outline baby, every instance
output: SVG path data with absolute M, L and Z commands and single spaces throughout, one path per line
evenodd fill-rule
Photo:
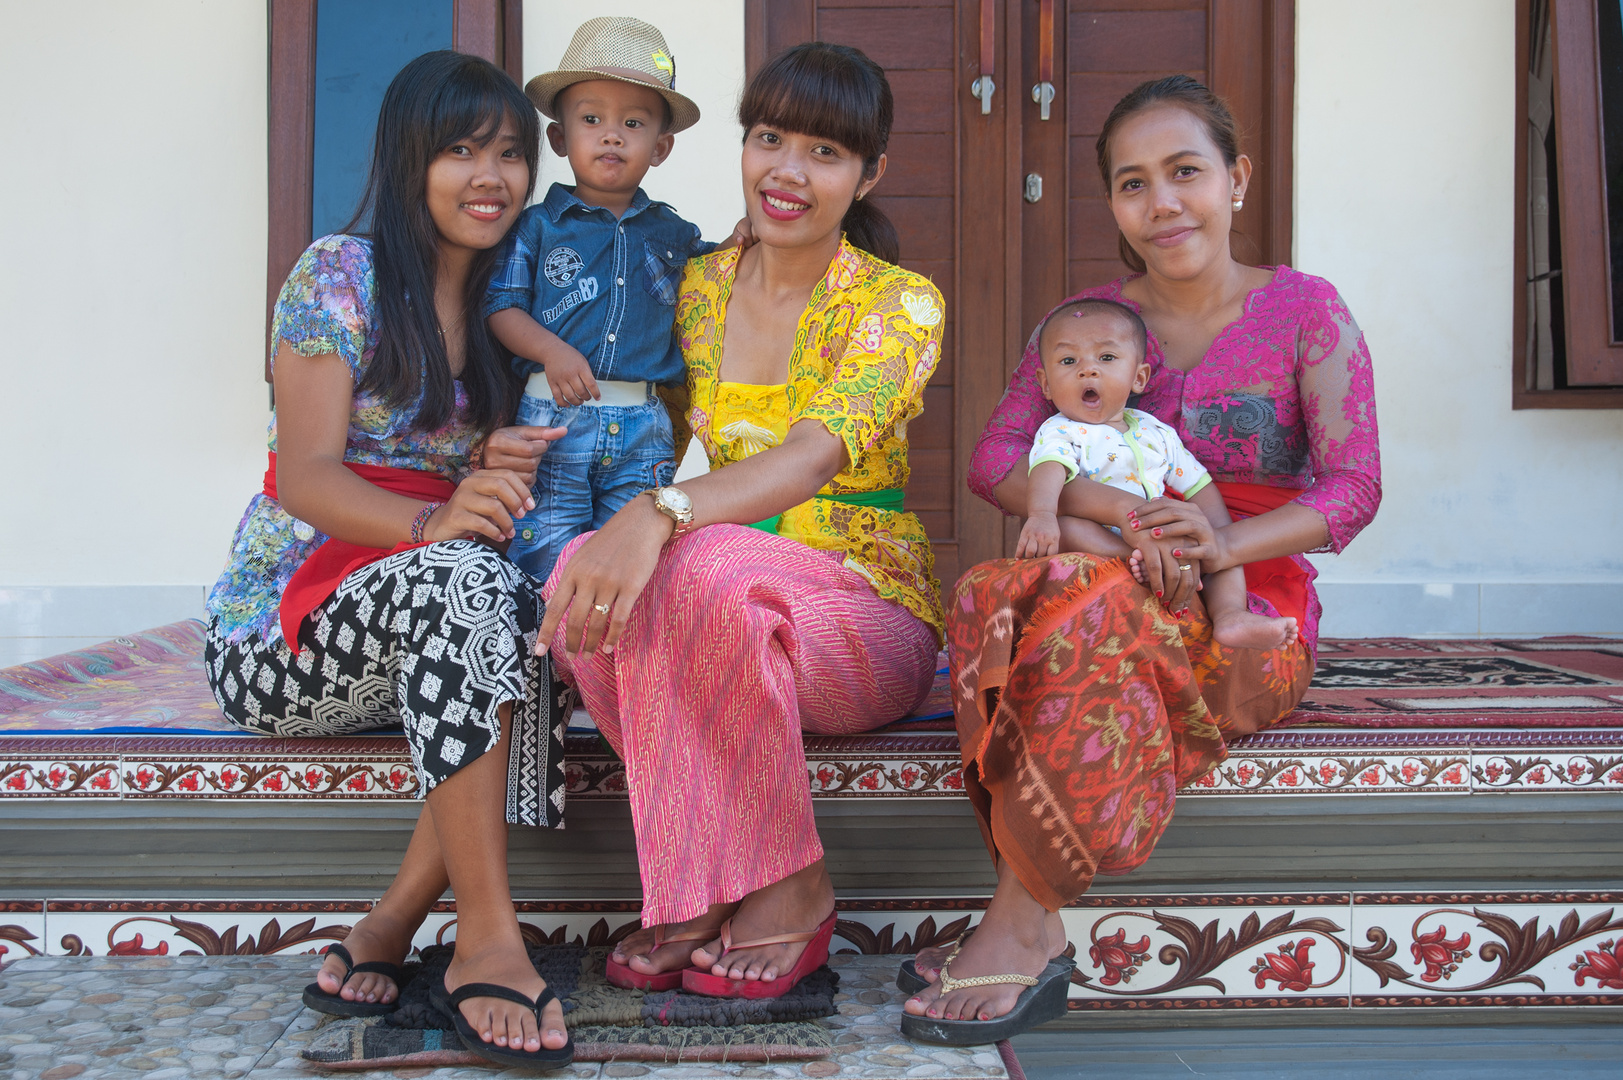
M 517 523 L 509 555 L 526 573 L 545 579 L 569 539 L 603 524 L 633 496 L 671 482 L 676 466 L 672 423 L 657 389 L 685 386 L 685 366 L 673 323 L 681 276 L 689 256 L 710 251 L 696 227 L 644 193 L 639 184 L 672 150 L 674 134 L 699 121 L 698 106 L 675 90 L 675 62 L 659 29 L 629 17 L 599 17 L 580 25 L 557 70 L 537 75 L 525 91 L 540 112 L 553 120 L 545 132 L 554 152 L 569 160 L 575 185 L 553 184 L 544 200 L 525 209 L 501 249 L 483 308 L 490 328 L 528 380 L 516 420 L 521 425 L 568 427 L 568 433 L 541 459 L 533 492 L 536 508 Z
M 1230 523 L 1228 512 L 1207 470 L 1188 452 L 1173 429 L 1147 413 L 1125 407 L 1130 395 L 1142 392 L 1149 379 L 1146 327 L 1138 314 L 1122 304 L 1102 299 L 1083 299 L 1057 309 L 1044 325 L 1039 342 L 1042 364 L 1038 383 L 1059 411 L 1039 428 L 1029 457 L 1028 516 L 1019 539 L 1016 557 L 1038 557 L 1056 554 L 1062 541 L 1057 512 L 1062 487 L 1079 475 L 1153 500 L 1169 489 L 1199 507 L 1216 527 Z M 1229 647 L 1271 649 L 1294 643 L 1299 630 L 1293 617 L 1272 618 L 1248 611 L 1243 567 L 1235 567 L 1205 576 L 1203 593 L 1216 640 Z

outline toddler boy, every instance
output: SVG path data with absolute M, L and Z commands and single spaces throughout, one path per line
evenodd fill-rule
M 579 26 L 557 69 L 534 77 L 525 94 L 550 121 L 546 136 L 555 153 L 570 160 L 574 188 L 554 183 L 543 201 L 524 210 L 505 242 L 483 307 L 489 326 L 529 379 L 516 418 L 519 425 L 569 428 L 541 459 L 533 492 L 536 507 L 516 524 L 509 555 L 525 572 L 545 580 L 569 539 L 600 526 L 636 494 L 672 482 L 676 465 L 672 424 L 655 388 L 684 386 L 686 369 L 674 328 L 674 307 L 684 266 L 690 256 L 711 251 L 696 227 L 640 190 L 641 179 L 670 155 L 674 135 L 699 121 L 699 107 L 675 90 L 675 64 L 662 33 L 650 24 L 625 17 L 598 17 Z

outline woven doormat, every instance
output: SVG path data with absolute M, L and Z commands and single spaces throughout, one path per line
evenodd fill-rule
M 838 976 L 825 965 L 781 998 L 757 1001 L 709 998 L 679 991 L 650 993 L 610 986 L 602 974 L 608 947 L 559 945 L 531 947 L 530 956 L 537 970 L 560 997 L 578 1061 L 716 1062 L 822 1058 L 834 1054 L 832 1036 L 816 1019 L 834 1014 Z M 441 983 L 452 954 L 451 947 L 432 947 L 423 951 L 422 963 L 407 965 L 399 1010 L 383 1018 L 329 1021 L 311 1040 L 301 1056 L 320 1068 L 336 1070 L 482 1063 L 486 1060 L 464 1048 L 453 1027 L 453 1020 L 430 1003 L 429 988 Z

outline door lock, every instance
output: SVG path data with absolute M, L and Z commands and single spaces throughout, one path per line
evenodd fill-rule
M 1043 80 L 1032 87 L 1032 100 L 1040 105 L 1040 119 L 1045 122 L 1051 119 L 1051 106 L 1054 100 L 1056 92 L 1053 83 Z
M 991 76 L 983 76 L 974 80 L 971 84 L 972 95 L 981 101 L 981 114 L 991 114 L 992 97 L 995 90 L 995 85 Z
M 1025 201 L 1033 204 L 1039 202 L 1043 193 L 1043 177 L 1037 173 L 1030 173 L 1025 176 L 1023 196 Z

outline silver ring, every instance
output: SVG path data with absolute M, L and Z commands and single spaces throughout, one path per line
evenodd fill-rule
M 593 605 L 593 610 L 594 610 L 601 614 L 608 615 L 611 610 L 611 605 L 605 603 Z
M 1188 571 L 1192 570 L 1192 564 L 1179 564 L 1180 571 Z

